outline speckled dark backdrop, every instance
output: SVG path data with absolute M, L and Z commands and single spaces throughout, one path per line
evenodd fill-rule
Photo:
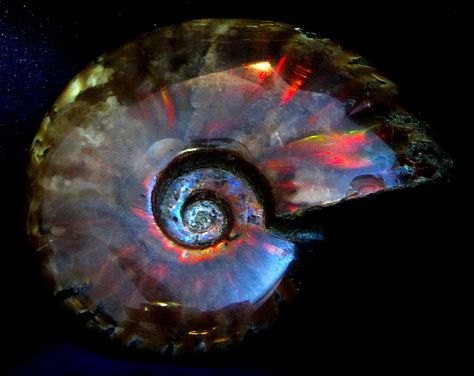
M 462 272 L 458 270 L 467 250 L 457 238 L 459 193 L 457 189 L 465 156 L 460 141 L 468 124 L 460 100 L 464 74 L 461 67 L 466 53 L 466 11 L 453 3 L 414 8 L 412 3 L 395 2 L 370 6 L 335 4 L 312 5 L 300 1 L 283 3 L 267 1 L 213 5 L 200 1 L 170 1 L 154 6 L 148 1 L 98 7 L 98 1 L 29 2 L 0 0 L 0 136 L 1 238 L 1 286 L 2 342 L 1 366 L 17 374 L 67 375 L 72 374 L 244 374 L 261 375 L 287 373 L 295 366 L 308 367 L 315 373 L 328 367 L 386 371 L 395 367 L 401 370 L 445 367 L 452 371 L 458 362 L 452 356 L 454 347 L 459 358 L 463 350 L 455 348 L 460 327 Z M 307 261 L 303 294 L 284 314 L 272 330 L 249 340 L 246 346 L 230 353 L 171 362 L 147 359 L 130 359 L 125 354 L 109 352 L 99 344 L 91 351 L 88 337 L 76 329 L 74 321 L 57 308 L 42 284 L 35 257 L 27 247 L 23 229 L 25 206 L 25 166 L 27 149 L 44 114 L 71 77 L 96 56 L 146 31 L 169 23 L 204 17 L 236 17 L 272 19 L 289 23 L 338 41 L 347 49 L 357 51 L 399 85 L 406 106 L 419 111 L 422 118 L 432 125 L 437 141 L 453 158 L 456 163 L 451 185 L 429 186 L 414 190 L 373 197 L 333 208 L 324 215 L 328 241 L 315 251 L 314 257 Z

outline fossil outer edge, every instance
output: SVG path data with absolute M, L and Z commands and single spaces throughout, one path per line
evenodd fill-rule
M 64 90 L 44 119 L 32 145 L 30 168 L 30 204 L 27 229 L 43 261 L 44 271 L 56 296 L 77 314 L 89 313 L 86 325 L 107 334 L 112 339 L 129 346 L 176 353 L 224 348 L 240 342 L 248 331 L 261 329 L 271 323 L 278 313 L 277 297 L 285 299 L 291 289 L 285 272 L 295 257 L 296 245 L 269 232 L 264 223 L 245 222 L 242 234 L 201 250 L 189 250 L 167 239 L 156 224 L 152 211 L 151 194 L 162 171 L 183 152 L 193 152 L 196 139 L 211 144 L 216 140 L 231 140 L 226 146 L 254 166 L 271 186 L 275 216 L 298 215 L 303 211 L 378 192 L 408 187 L 447 175 L 451 162 L 429 137 L 428 127 L 398 105 L 395 85 L 372 67 L 360 56 L 345 52 L 333 42 L 280 23 L 251 20 L 197 20 L 156 30 L 100 57 L 77 75 Z M 231 182 L 219 193 L 232 193 Z

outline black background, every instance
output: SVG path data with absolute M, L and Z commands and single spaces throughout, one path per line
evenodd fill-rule
M 461 104 L 461 93 L 467 73 L 462 67 L 469 45 L 467 41 L 466 10 L 451 2 L 447 5 L 420 5 L 398 2 L 324 4 L 320 2 L 231 1 L 214 4 L 201 1 L 129 2 L 123 6 L 113 2 L 63 1 L 7 2 L 0 0 L 0 212 L 4 220 L 1 229 L 1 306 L 2 320 L 3 366 L 18 374 L 250 374 L 254 375 L 288 373 L 296 367 L 307 367 L 307 373 L 348 367 L 353 370 L 386 372 L 395 369 L 401 371 L 454 370 L 464 354 L 460 340 L 466 329 L 462 321 L 463 294 L 465 254 L 470 247 L 459 240 L 459 210 L 469 213 L 459 191 L 462 166 L 468 154 L 459 141 L 467 136 L 463 129 L 470 127 Z M 286 22 L 337 41 L 346 49 L 358 52 L 399 85 L 404 104 L 432 125 L 435 140 L 454 158 L 455 166 L 450 184 L 435 184 L 401 192 L 389 193 L 337 206 L 319 214 L 315 219 L 325 224 L 327 241 L 317 246 L 312 257 L 304 261 L 302 276 L 305 283 L 302 294 L 284 313 L 272 330 L 251 338 L 237 350 L 212 356 L 173 360 L 130 357 L 116 349 L 109 350 L 77 329 L 74 321 L 56 307 L 42 283 L 34 253 L 27 245 L 24 232 L 27 149 L 43 116 L 71 77 L 97 56 L 153 28 L 190 19 L 209 17 L 256 18 Z

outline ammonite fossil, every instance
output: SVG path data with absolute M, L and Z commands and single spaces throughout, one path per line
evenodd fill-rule
M 57 298 L 76 313 L 89 315 L 85 323 L 124 345 L 172 353 L 213 350 L 240 342 L 249 330 L 263 329 L 276 319 L 279 301 L 286 298 L 287 270 L 299 251 L 298 230 L 274 225 L 312 209 L 378 192 L 407 187 L 444 176 L 451 163 L 428 136 L 427 127 L 397 104 L 395 85 L 371 67 L 363 57 L 342 51 L 337 44 L 285 24 L 266 21 L 236 20 L 198 20 L 156 30 L 98 58 L 73 79 L 46 116 L 32 144 L 30 171 L 30 204 L 28 230 L 43 261 L 45 273 Z

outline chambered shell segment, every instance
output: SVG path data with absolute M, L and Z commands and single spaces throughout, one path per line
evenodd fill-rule
M 159 29 L 97 59 L 72 80 L 45 118 L 32 145 L 30 170 L 31 192 L 28 231 L 44 261 L 44 269 L 57 296 L 76 313 L 91 312 L 88 324 L 124 344 L 174 353 L 218 348 L 239 342 L 248 330 L 266 327 L 277 313 L 276 296 L 285 296 L 282 286 L 287 284 L 286 271 L 295 257 L 296 244 L 268 230 L 273 218 L 385 190 L 406 187 L 443 176 L 451 163 L 427 135 L 427 128 L 395 102 L 396 86 L 367 64 L 362 57 L 342 51 L 338 45 L 283 24 L 265 21 L 235 20 L 199 20 Z

